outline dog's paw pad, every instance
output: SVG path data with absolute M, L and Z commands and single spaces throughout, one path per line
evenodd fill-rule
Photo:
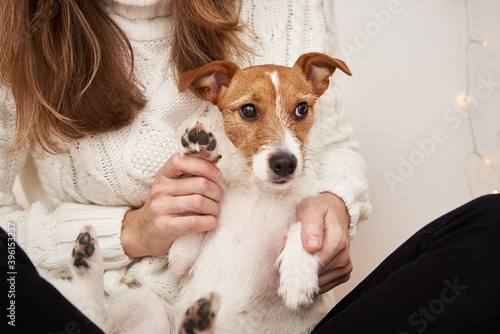
M 186 154 L 195 155 L 206 159 L 215 163 L 219 161 L 221 157 L 217 152 L 217 143 L 216 139 L 211 132 L 206 131 L 201 123 L 197 122 L 195 126 L 185 131 L 181 138 L 181 143 L 184 149 Z
M 87 226 L 78 236 L 72 251 L 73 266 L 78 267 L 82 267 L 89 268 L 89 259 L 94 255 L 95 249 L 95 243 L 96 239 L 95 232 L 90 226 Z
M 180 331 L 181 334 L 187 334 L 208 333 L 212 332 L 213 327 L 216 313 L 218 310 L 219 300 L 218 296 L 212 293 L 209 298 L 204 298 L 200 299 L 193 304 L 186 312 Z

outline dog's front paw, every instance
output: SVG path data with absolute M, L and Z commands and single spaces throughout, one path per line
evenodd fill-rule
M 185 149 L 185 153 L 198 156 L 217 164 L 221 157 L 217 152 L 217 142 L 215 138 L 212 133 L 206 131 L 201 123 L 197 122 L 196 121 L 196 125 L 191 128 L 186 129 L 185 133 L 182 135 L 181 140 L 182 147 Z
M 312 258 L 309 263 L 303 262 L 302 265 L 290 264 L 285 261 L 282 262 L 280 268 L 280 284 L 278 290 L 278 294 L 283 300 L 286 306 L 291 309 L 295 310 L 301 307 L 306 307 L 312 304 L 319 290 L 318 285 L 318 274 L 317 270 L 308 270 L 308 267 L 314 267 L 316 261 Z
M 190 334 L 205 333 L 203 334 L 213 333 L 214 327 L 215 316 L 219 308 L 219 296 L 212 292 L 208 298 L 202 298 L 197 301 L 187 310 L 179 332 L 181 334 Z
M 287 236 L 285 247 L 276 262 L 276 266 L 280 273 L 280 282 L 278 290 L 278 295 L 283 298 L 285 305 L 289 308 L 294 310 L 300 307 L 306 307 L 312 304 L 319 290 L 318 283 L 319 259 L 318 254 L 311 254 L 303 248 L 300 236 L 301 224 L 297 222 L 290 230 Z

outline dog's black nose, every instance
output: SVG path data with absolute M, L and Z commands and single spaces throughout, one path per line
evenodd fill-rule
M 269 161 L 270 166 L 276 175 L 283 176 L 288 176 L 292 174 L 295 170 L 297 166 L 297 160 L 295 156 L 289 153 L 278 153 L 272 155 Z

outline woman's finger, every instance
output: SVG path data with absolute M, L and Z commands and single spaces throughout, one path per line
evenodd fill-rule
M 214 216 L 208 215 L 190 215 L 188 216 L 178 216 L 173 218 L 169 220 L 165 227 L 166 231 L 166 235 L 171 235 L 178 236 L 186 233 L 199 232 L 203 232 L 212 230 L 216 225 L 216 220 Z
M 176 153 L 169 158 L 165 164 L 158 170 L 157 176 L 168 178 L 178 178 L 186 174 L 200 176 L 204 177 L 215 182 L 220 180 L 222 175 L 219 169 L 212 163 L 206 160 Z
M 173 216 L 189 214 L 214 215 L 218 214 L 219 210 L 219 204 L 213 200 L 198 194 L 193 194 L 193 195 L 170 197 L 166 197 L 160 198 L 150 203 L 149 208 L 149 213 L 152 217 Z
M 351 275 L 351 270 L 347 273 L 342 272 L 341 274 L 340 269 L 338 273 L 331 273 L 327 276 L 323 276 L 319 277 L 318 286 L 320 287 L 319 294 L 322 294 L 329 291 L 333 288 L 341 284 L 346 282 L 350 279 Z
M 309 253 L 314 253 L 322 249 L 323 245 L 324 231 L 324 221 L 326 212 L 326 208 L 319 203 L 309 198 L 307 198 L 300 203 L 297 213 L 297 219 L 302 222 L 301 238 L 303 246 Z
M 196 194 L 199 194 L 217 202 L 221 200 L 223 195 L 223 191 L 221 187 L 216 183 L 204 177 L 196 177 L 187 177 L 179 179 L 171 179 L 160 187 L 163 189 L 155 189 L 158 191 L 162 192 L 162 195 L 171 196 L 184 196 Z

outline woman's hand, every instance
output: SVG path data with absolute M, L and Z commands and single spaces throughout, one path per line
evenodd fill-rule
M 322 193 L 316 196 L 305 198 L 299 206 L 297 214 L 297 219 L 302 222 L 302 242 L 305 249 L 312 254 L 319 251 L 320 263 L 319 284 L 320 290 L 320 294 L 326 292 L 338 285 L 345 282 L 349 279 L 353 267 L 350 256 L 350 237 L 348 231 L 348 227 L 350 219 L 347 209 L 343 201 L 338 197 L 330 193 Z
M 157 172 L 147 200 L 143 207 L 129 212 L 124 216 L 121 238 L 122 247 L 129 257 L 154 256 L 160 256 L 167 253 L 176 237 L 184 233 L 208 231 L 214 228 L 216 223 L 215 215 L 219 212 L 219 202 L 223 195 L 223 189 L 216 183 L 221 177 L 221 172 L 215 165 L 206 160 L 189 156 L 183 156 L 175 153 Z M 187 173 L 190 177 L 184 177 Z

